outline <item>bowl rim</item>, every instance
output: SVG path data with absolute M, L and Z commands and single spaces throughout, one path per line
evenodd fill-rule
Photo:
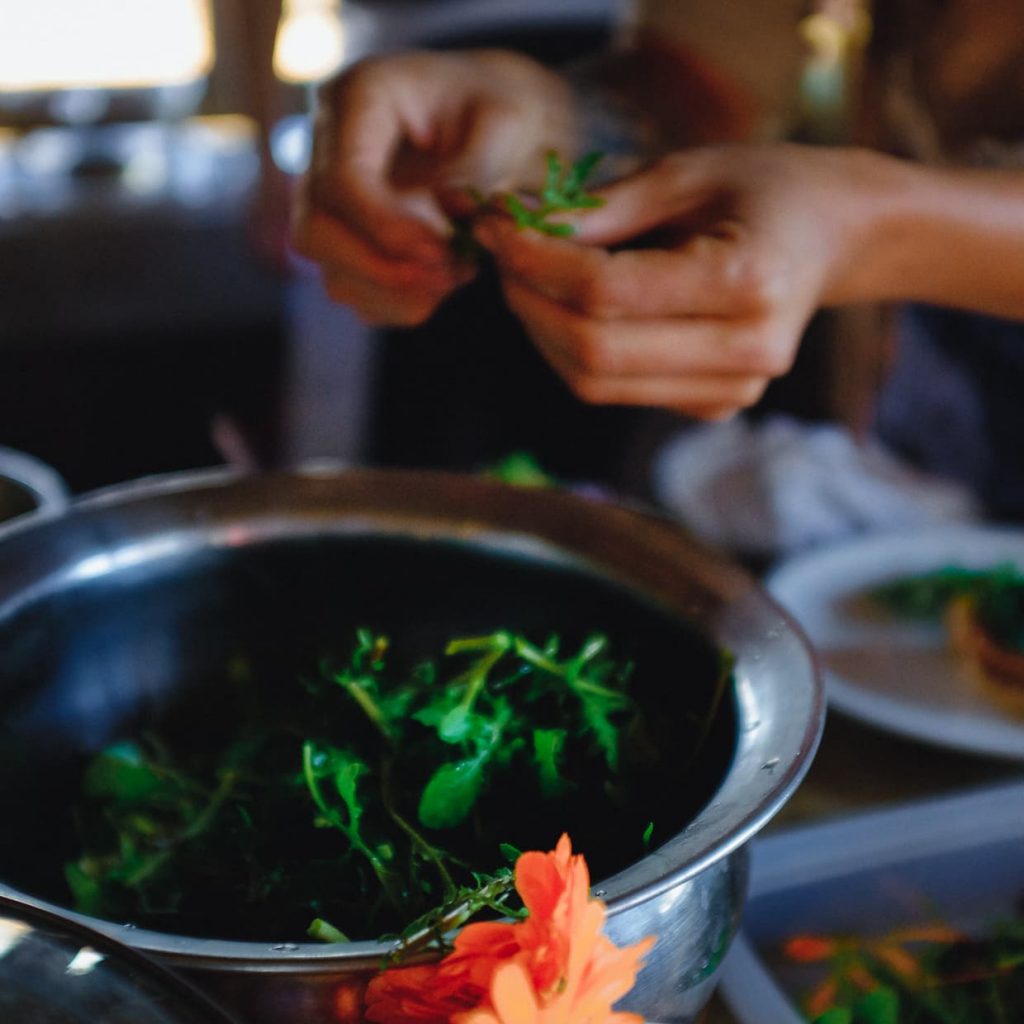
M 59 519 L 32 517 L 0 526 L 0 610 L 3 614 L 37 598 L 41 591 L 15 572 L 12 584 L 5 574 L 19 543 L 48 559 L 48 585 L 81 571 L 91 546 L 109 550 L 113 530 L 139 534 L 176 521 L 181 529 L 166 534 L 164 550 L 135 552 L 142 559 L 182 550 L 182 544 L 238 543 L 229 525 L 244 516 L 250 540 L 281 538 L 285 526 L 303 518 L 301 531 L 318 535 L 364 529 L 443 539 L 465 539 L 503 551 L 516 550 L 591 569 L 662 605 L 683 585 L 673 570 L 687 565 L 686 594 L 677 595 L 695 615 L 715 614 L 714 640 L 729 647 L 755 623 L 760 635 L 738 652 L 736 667 L 737 748 L 716 793 L 686 828 L 619 873 L 594 885 L 593 894 L 605 901 L 611 918 L 673 889 L 744 846 L 785 804 L 808 770 L 824 728 L 825 698 L 819 659 L 795 620 L 742 569 L 687 535 L 677 523 L 647 509 L 583 497 L 555 489 L 517 488 L 481 478 L 441 472 L 316 466 L 254 476 L 223 468 L 168 474 L 104 488 L 75 500 Z M 392 943 L 363 940 L 342 945 L 193 938 L 100 920 L 34 897 L 0 882 L 0 894 L 97 930 L 169 962 L 199 970 L 224 968 L 315 972 L 378 967 Z M 636 556 L 643 565 L 617 565 L 595 557 L 587 538 L 592 531 L 598 540 L 617 542 L 616 558 Z M 792 662 L 790 679 L 772 684 L 765 676 L 773 661 Z M 693 605 L 696 585 L 709 606 Z M 651 578 L 647 586 L 639 584 L 638 573 Z M 678 603 L 669 612 L 686 618 Z M 59 536 L 71 543 L 46 543 Z
M 34 508 L 2 522 L 9 523 L 26 516 L 58 513 L 66 507 L 69 499 L 67 485 L 55 469 L 34 456 L 12 448 L 0 446 L 0 477 L 18 487 L 29 496 L 34 503 Z

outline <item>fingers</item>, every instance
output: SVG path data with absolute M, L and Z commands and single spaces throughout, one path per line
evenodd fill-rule
M 474 56 L 414 53 L 371 59 L 353 67 L 326 88 L 318 111 L 312 164 L 293 235 L 296 249 L 321 265 L 331 294 L 374 322 L 417 322 L 473 274 L 454 251 L 450 216 L 470 216 L 476 207 L 457 191 L 467 184 L 488 191 L 531 159 L 549 127 L 553 76 L 531 62 L 482 52 Z
M 435 203 L 432 207 L 425 189 L 411 195 L 392 184 L 392 169 L 401 148 L 427 131 L 424 121 L 427 114 L 405 100 L 402 69 L 391 72 L 389 81 L 383 81 L 375 63 L 354 69 L 331 87 L 317 113 L 313 159 L 308 190 L 311 203 L 339 219 L 381 253 L 394 258 L 440 263 L 447 261 L 446 220 Z
M 739 321 L 709 318 L 598 319 L 576 312 L 510 277 L 504 280 L 505 297 L 548 362 L 582 400 L 593 403 L 668 407 L 704 419 L 721 419 L 757 402 L 772 379 L 788 371 L 802 330 L 802 324 L 787 326 L 761 320 Z
M 789 370 L 810 309 L 789 281 L 788 291 L 776 281 L 785 262 L 776 254 L 766 260 L 755 217 L 738 218 L 728 189 L 701 155 L 684 154 L 601 191 L 604 206 L 565 218 L 579 228 L 573 239 L 562 239 L 520 229 L 500 215 L 482 218 L 475 236 L 494 256 L 510 307 L 523 322 L 543 355 L 580 398 L 590 402 L 662 406 L 707 419 L 721 419 L 757 402 L 771 380 Z M 665 243 L 658 248 L 650 243 L 655 232 Z M 631 242 L 634 248 L 613 248 Z
M 523 138 L 531 135 L 530 115 L 510 99 L 480 98 L 466 110 L 460 135 L 453 147 L 453 155 L 444 164 L 439 176 L 446 186 L 471 186 L 478 192 L 488 195 L 522 183 L 520 171 L 524 160 Z
M 700 154 L 673 154 L 663 158 L 652 166 L 594 192 L 595 196 L 602 200 L 602 205 L 593 209 L 559 218 L 574 227 L 577 240 L 585 244 L 604 247 L 621 245 L 664 225 L 666 221 L 676 221 L 694 214 L 714 199 L 720 191 L 720 180 L 709 175 L 705 157 Z
M 489 216 L 476 227 L 475 236 L 494 256 L 503 274 L 525 283 L 535 291 L 582 314 L 599 319 L 692 316 L 748 317 L 763 311 L 770 302 L 769 289 L 751 247 L 736 246 L 732 240 L 701 234 L 675 249 L 645 249 L 613 251 L 517 229 L 509 220 Z
M 301 254 L 320 264 L 328 294 L 335 301 L 352 306 L 360 317 L 369 323 L 409 326 L 423 322 L 449 294 L 473 276 L 473 268 L 452 264 L 447 266 L 425 265 L 408 260 L 397 260 L 386 257 L 338 220 L 315 210 L 301 215 L 294 234 L 294 245 Z
M 583 373 L 620 377 L 697 374 L 777 376 L 789 368 L 789 347 L 784 336 L 777 341 L 759 322 L 749 324 L 711 318 L 614 320 L 592 318 L 565 307 L 510 278 L 503 283 L 508 305 L 535 335 L 542 335 Z
M 401 154 L 410 152 L 405 168 L 421 159 L 415 146 L 430 144 L 439 102 L 435 75 L 426 76 L 427 85 L 418 91 L 412 87 L 422 70 L 413 57 L 386 62 L 367 60 L 330 85 L 318 110 L 313 162 L 297 211 L 292 241 L 299 252 L 321 266 L 329 296 L 354 308 L 365 321 L 376 324 L 412 325 L 426 320 L 437 306 L 471 274 L 456 259 L 450 247 L 448 220 L 428 188 L 398 183 L 395 168 Z
M 364 322 L 372 326 L 414 327 L 425 322 L 447 296 L 447 292 L 415 291 L 398 291 L 380 288 L 372 282 L 356 279 L 349 275 L 335 273 L 327 269 L 324 273 L 325 290 L 333 301 L 352 307 Z
M 654 377 L 618 377 L 601 375 L 582 369 L 566 353 L 563 347 L 549 343 L 549 338 L 534 336 L 538 349 L 552 367 L 580 399 L 589 403 L 670 408 L 681 413 L 703 419 L 718 419 L 727 417 L 758 402 L 769 382 L 768 378 L 743 375 L 694 374 Z

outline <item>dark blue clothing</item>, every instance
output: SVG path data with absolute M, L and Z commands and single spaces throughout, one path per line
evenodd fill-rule
M 993 518 L 1024 521 L 1024 324 L 971 313 L 912 305 L 901 313 L 898 332 L 899 345 L 895 361 L 881 393 L 876 416 L 876 433 L 889 449 L 929 472 L 963 481 L 980 498 Z

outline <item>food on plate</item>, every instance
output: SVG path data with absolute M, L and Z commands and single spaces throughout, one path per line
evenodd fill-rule
M 983 605 L 967 595 L 952 601 L 946 615 L 946 623 L 953 647 L 968 666 L 972 674 L 985 689 L 1012 713 L 1024 717 L 1024 646 L 1001 634 L 998 628 L 998 619 L 987 614 Z M 1018 599 L 1024 612 L 1024 590 L 1020 590 Z
M 679 743 L 699 750 L 721 705 L 731 673 L 730 658 L 709 645 L 691 682 L 706 702 L 683 728 L 640 700 L 630 662 L 610 657 L 608 639 L 595 633 L 570 646 L 554 635 L 539 644 L 511 630 L 452 639 L 437 659 L 404 661 L 385 636 L 360 628 L 354 649 L 342 661 L 324 664 L 318 676 L 269 692 L 253 684 L 244 664 L 234 666 L 227 686 L 216 688 L 228 734 L 204 738 L 202 712 L 164 731 L 142 731 L 105 748 L 85 768 L 76 816 L 82 851 L 64 867 L 77 909 L 88 914 L 179 933 L 267 939 L 371 939 L 398 932 L 413 945 L 430 940 L 481 910 L 515 913 L 511 865 L 520 849 L 541 847 L 549 833 L 603 829 L 614 819 L 616 836 L 603 844 L 628 862 L 642 856 L 654 835 L 683 827 L 671 811 L 654 820 L 660 783 L 685 780 L 688 760 Z
M 1024 919 L 1017 918 L 996 923 L 977 936 L 941 923 L 904 927 L 878 936 L 796 935 L 783 944 L 783 956 L 793 964 L 812 965 L 819 978 L 801 1002 L 806 1019 L 814 1024 L 1009 1024 L 1024 1021 Z
M 954 566 L 888 583 L 870 592 L 869 600 L 895 614 L 916 618 L 943 618 L 951 645 L 968 668 L 973 678 L 992 696 L 1013 713 L 1024 716 L 1024 574 L 1012 564 L 1005 564 L 989 569 L 970 569 Z

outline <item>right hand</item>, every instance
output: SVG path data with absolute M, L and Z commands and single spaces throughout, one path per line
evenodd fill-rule
M 888 179 L 904 177 L 891 160 L 869 153 L 780 145 L 703 148 L 679 151 L 599 191 L 603 207 L 559 218 L 577 228 L 572 240 L 519 230 L 509 218 L 494 214 L 480 219 L 475 236 L 495 258 L 507 301 L 547 360 L 581 399 L 596 403 L 661 406 L 703 419 L 724 419 L 757 402 L 772 379 L 789 371 L 809 319 L 821 305 L 873 298 L 862 268 L 873 263 L 868 211 L 893 193 Z
M 367 323 L 411 326 L 425 321 L 451 292 L 474 276 L 474 266 L 459 259 L 450 246 L 451 216 L 469 213 L 468 188 L 484 193 L 535 185 L 547 150 L 571 148 L 572 101 L 569 89 L 557 76 L 525 57 L 502 51 L 469 51 L 461 54 L 417 53 L 370 59 L 354 66 L 324 89 L 316 121 L 312 165 L 299 198 L 292 238 L 298 252 L 320 264 L 329 296 L 352 307 Z

